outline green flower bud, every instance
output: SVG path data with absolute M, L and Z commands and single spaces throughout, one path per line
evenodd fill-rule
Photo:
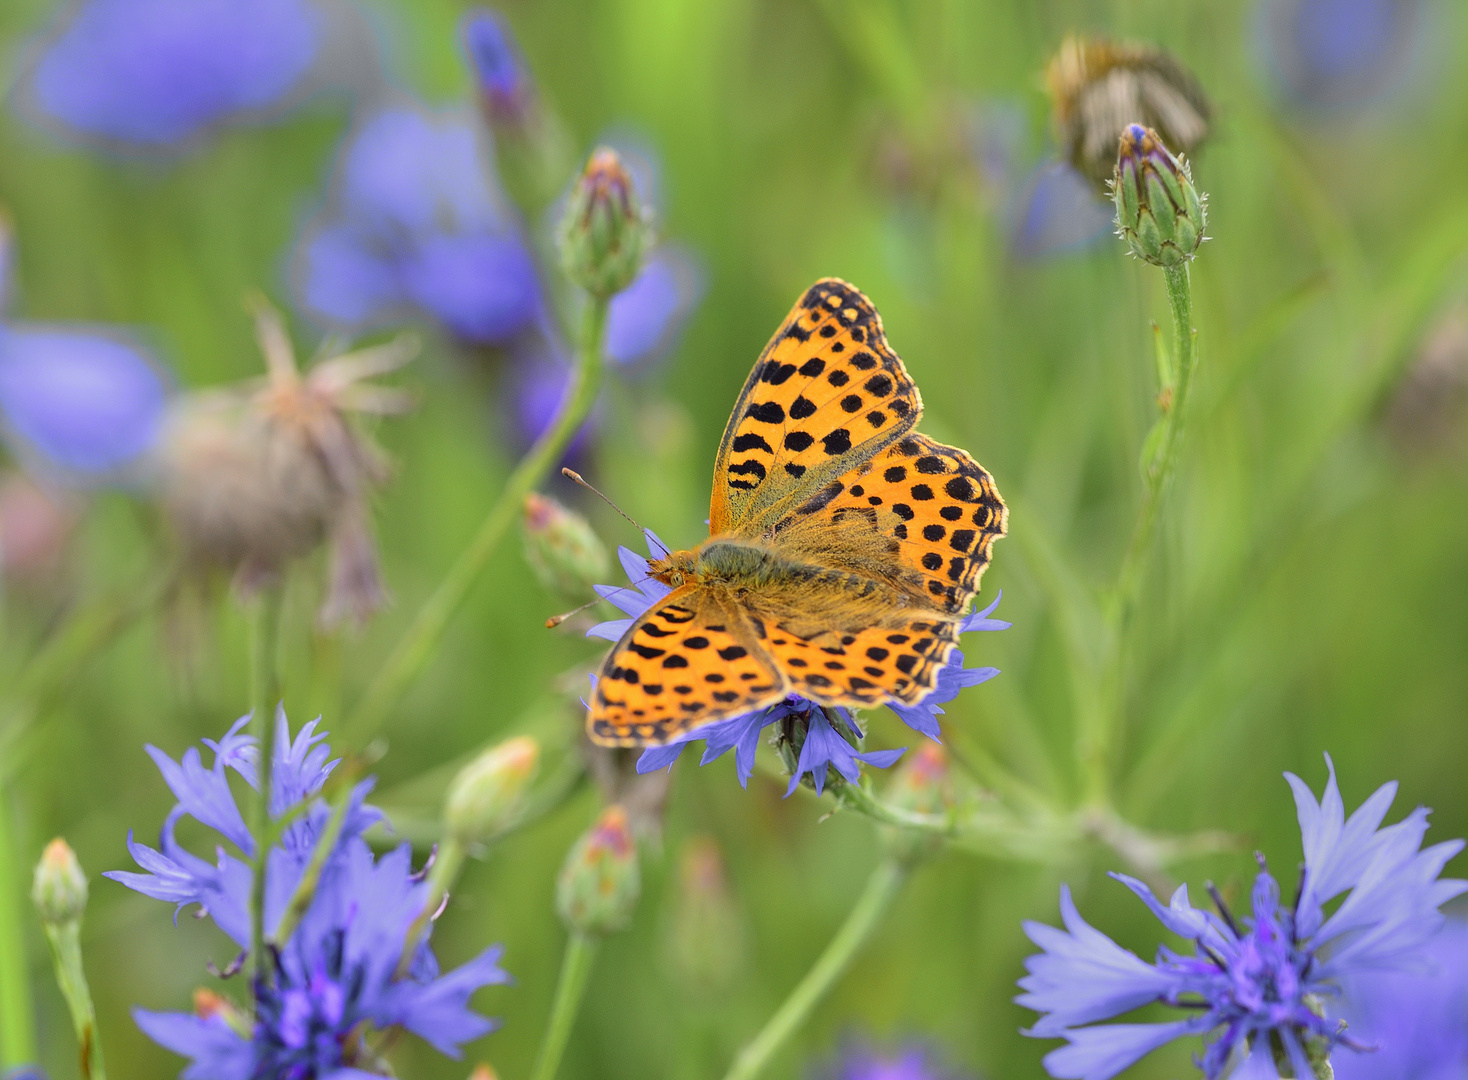
M 56 838 L 48 844 L 35 868 L 31 897 L 44 923 L 59 924 L 81 922 L 88 898 L 88 883 L 74 853 L 64 839 Z
M 560 228 L 559 243 L 563 265 L 570 279 L 598 298 L 607 298 L 628 287 L 641 268 L 643 255 L 652 240 L 648 216 L 639 201 L 633 182 L 615 151 L 603 148 L 594 152 L 572 191 Z
M 537 770 L 539 747 L 535 740 L 527 736 L 519 736 L 490 748 L 461 770 L 450 784 L 444 806 L 444 821 L 449 833 L 464 843 L 483 842 L 501 832 L 521 810 L 525 794 Z
M 524 502 L 524 548 L 526 560 L 539 581 L 552 592 L 574 597 L 586 594 L 595 582 L 607 580 L 610 564 L 606 548 L 585 518 L 548 497 L 532 492 Z
M 194 990 L 193 1001 L 195 1014 L 201 1019 L 207 1020 L 216 1016 L 223 1020 L 229 1028 L 242 1038 L 247 1039 L 251 1038 L 253 1033 L 253 1020 L 229 999 L 210 989 L 199 987 Z
M 640 893 L 640 872 L 636 845 L 628 825 L 627 815 L 619 804 L 606 807 L 596 824 L 573 845 L 561 870 L 557 885 L 556 902 L 558 913 L 569 929 L 582 934 L 605 934 L 623 929 L 629 924 Z
M 1119 234 L 1127 241 L 1134 255 L 1154 265 L 1175 268 L 1192 258 L 1204 238 L 1206 219 L 1205 202 L 1193 186 L 1189 166 L 1172 155 L 1154 130 L 1132 123 L 1122 133 L 1112 185 Z

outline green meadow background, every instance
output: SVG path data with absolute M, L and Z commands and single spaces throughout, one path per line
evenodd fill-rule
M 1170 330 L 1162 277 L 1109 240 L 1078 254 L 1027 263 L 1010 254 L 1000 203 L 964 160 L 954 118 L 1003 102 L 1023 117 L 1019 170 L 1052 151 L 1040 68 L 1067 31 L 1096 31 L 1160 42 L 1193 67 L 1217 105 L 1216 133 L 1193 165 L 1212 212 L 1193 278 L 1201 357 L 1184 453 L 1127 651 L 1118 807 L 1137 825 L 1164 832 L 1223 828 L 1243 846 L 1175 868 L 1189 882 L 1248 883 L 1257 846 L 1287 880 L 1300 850 L 1284 769 L 1321 788 L 1330 751 L 1349 807 L 1391 778 L 1402 782 L 1394 820 L 1418 803 L 1435 807 L 1431 840 L 1468 834 L 1468 446 L 1459 420 L 1427 450 L 1395 440 L 1382 418 L 1432 325 L 1468 297 L 1468 9 L 1443 3 L 1417 80 L 1387 107 L 1327 118 L 1292 111 L 1270 94 L 1254 49 L 1252 4 L 1119 0 L 1109 3 L 950 0 L 513 0 L 502 5 L 546 95 L 583 151 L 608 129 L 636 131 L 662 156 L 662 232 L 695 248 L 706 270 L 707 294 L 662 372 L 639 381 L 612 377 L 591 474 L 669 543 L 694 544 L 703 529 L 713 453 L 732 400 L 758 351 L 803 287 L 824 274 L 848 278 L 871 296 L 927 401 L 926 432 L 969 449 L 993 474 L 1012 511 L 980 601 L 1002 589 L 1011 631 L 968 639 L 969 660 L 1004 672 L 947 707 L 949 746 L 982 748 L 1065 806 L 1080 798 L 1072 744 L 1077 704 L 1098 693 L 1087 614 L 1114 576 L 1140 500 L 1138 450 L 1155 414 L 1151 320 Z M 294 236 L 320 200 L 351 103 L 327 97 L 266 128 L 231 128 L 173 164 L 119 161 L 60 146 L 7 112 L 0 119 L 0 198 L 17 224 L 19 318 L 119 322 L 143 328 L 185 388 L 253 377 L 261 367 L 241 297 L 257 286 L 288 308 L 284 263 Z M 632 928 L 606 944 L 561 1074 L 603 1080 L 716 1078 L 815 958 L 847 912 L 879 853 L 873 826 L 760 773 L 742 792 L 727 758 L 700 770 L 691 754 L 675 770 L 661 845 L 644 851 L 644 895 Z M 146 615 L 79 666 L 3 762 L 22 865 L 64 834 L 93 878 L 84 942 L 110 1070 L 120 1080 L 173 1075 L 182 1064 L 136 1031 L 129 1008 L 182 1009 L 231 951 L 220 933 L 95 875 L 129 866 L 127 829 L 150 841 L 172 802 L 142 744 L 177 755 L 247 711 L 245 622 L 222 588 L 207 605 Z M 1047 1044 L 1017 1034 L 1033 1017 L 1010 1002 L 1028 950 L 1021 919 L 1056 920 L 1058 884 L 1069 881 L 1087 918 L 1149 958 L 1159 937 L 1141 905 L 1104 876 L 1116 855 L 1083 844 L 1063 866 L 1037 866 L 948 851 L 919 870 L 850 972 L 768 1074 L 803 1077 L 853 1032 L 881 1043 L 928 1039 L 961 1071 L 994 1078 L 1039 1077 Z M 466 359 L 433 334 L 403 381 L 422 394 L 417 412 L 376 432 L 398 463 L 376 519 L 393 606 L 360 633 L 325 639 L 311 628 L 320 568 L 304 566 L 289 585 L 284 696 L 294 725 L 321 714 L 339 752 L 362 742 L 341 722 L 420 603 L 463 547 L 512 467 L 491 358 Z M 386 725 L 378 800 L 408 822 L 431 822 L 447 763 L 528 724 L 575 725 L 564 691 L 601 646 L 541 628 L 564 603 L 534 583 L 514 538 L 502 546 L 428 670 Z M 482 1058 L 508 1080 L 527 1076 L 550 1004 L 565 934 L 551 910 L 555 870 L 598 806 L 591 788 L 469 867 L 433 940 L 447 965 L 501 940 L 515 982 L 476 999 L 505 1025 L 457 1063 L 408 1045 L 394 1059 L 403 1078 L 462 1078 Z M 0 682 L 14 679 L 64 611 L 137 590 L 164 559 L 153 509 L 115 491 L 91 499 L 58 591 L 5 597 Z M 738 963 L 717 991 L 688 987 L 670 959 L 679 853 L 702 834 L 721 845 L 742 922 Z M 472 87 L 455 36 L 465 5 L 439 0 L 380 1 L 372 10 L 393 80 L 432 103 L 468 102 Z M 59 1080 L 76 1076 L 71 1028 L 35 924 L 28 942 L 46 1069 Z M 54 11 L 44 0 L 0 4 L 0 69 L 8 80 Z M 1158 1078 L 1189 1074 L 1192 1044 L 1156 1054 L 1129 1075 Z M 871 746 L 915 745 L 918 738 L 885 713 L 872 717 Z M 610 545 L 636 539 L 609 510 L 583 505 Z M 882 163 L 896 145 L 920 164 L 905 189 Z M 320 334 L 293 313 L 298 346 L 309 352 Z

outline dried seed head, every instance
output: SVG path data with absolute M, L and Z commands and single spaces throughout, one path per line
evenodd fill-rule
M 287 562 L 330 542 L 331 569 L 321 620 L 329 626 L 349 618 L 362 621 L 385 602 L 370 527 L 370 497 L 390 472 L 383 453 L 350 419 L 351 412 L 383 414 L 404 411 L 412 402 L 404 393 L 363 382 L 407 363 L 417 350 L 416 342 L 405 339 L 324 360 L 303 376 L 297 370 L 291 344 L 278 314 L 261 300 L 256 311 L 257 333 L 269 372 L 263 385 L 186 396 L 176 405 L 164 439 L 160 467 L 163 505 L 188 558 L 197 566 L 221 566 L 236 573 L 238 584 L 247 591 L 275 578 Z
M 1073 36 L 1066 38 L 1046 68 L 1045 78 L 1052 102 L 1052 114 L 1059 141 L 1074 166 L 1101 187 L 1111 178 L 1117 142 L 1127 125 L 1137 122 L 1155 130 L 1176 153 L 1190 153 L 1208 136 L 1213 109 L 1194 75 L 1173 56 L 1153 46 Z

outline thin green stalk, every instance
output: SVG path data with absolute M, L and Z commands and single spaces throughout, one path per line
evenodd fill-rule
M 258 789 L 250 803 L 250 831 L 256 842 L 250 906 L 251 929 L 250 970 L 255 980 L 266 976 L 264 912 L 265 865 L 270 847 L 268 832 L 275 708 L 278 692 L 277 669 L 278 633 L 282 605 L 280 588 L 272 585 L 251 602 L 249 609 L 250 632 L 251 708 L 250 733 L 256 737 Z
M 600 943 L 599 938 L 572 931 L 569 937 L 557 985 L 550 1019 L 546 1027 L 531 1080 L 554 1080 L 571 1033 Z
M 45 930 L 52 954 L 57 981 L 71 1015 L 77 1040 L 82 1080 L 107 1080 L 101 1044 L 98 1037 L 95 1010 L 83 967 L 80 943 L 80 921 L 72 920 L 62 923 L 45 923 Z
M 847 919 L 810 970 L 754 1039 L 740 1052 L 724 1080 L 754 1080 L 781 1047 L 806 1021 L 816 1006 L 845 971 L 860 948 L 868 940 L 895 898 L 906 877 L 906 866 L 895 858 L 887 858 L 878 864 Z
M 603 350 L 608 298 L 589 299 L 571 385 L 553 422 L 517 466 L 468 546 L 418 613 L 366 691 L 348 725 L 353 736 L 360 739 L 376 731 L 434 653 L 449 624 L 518 514 L 525 498 L 561 458 L 568 444 L 589 414 L 598 394 L 603 370 Z
M 35 1064 L 37 1060 L 34 1009 L 30 990 L 21 902 L 19 892 L 23 878 L 16 851 L 7 792 L 0 785 L 0 1067 L 7 1068 Z
M 1188 265 L 1163 269 L 1174 323 L 1174 369 L 1176 376 L 1156 456 L 1144 468 L 1145 488 L 1141 508 L 1112 593 L 1104 637 L 1101 683 L 1094 702 L 1083 711 L 1076 745 L 1084 783 L 1084 802 L 1098 811 L 1110 805 L 1112 758 L 1117 727 L 1122 709 L 1123 682 L 1122 673 L 1124 637 L 1139 593 L 1146 564 L 1151 553 L 1159 507 L 1177 467 L 1197 354 Z

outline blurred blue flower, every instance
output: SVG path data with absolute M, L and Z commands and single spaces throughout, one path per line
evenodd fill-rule
M 501 949 L 492 947 L 448 975 L 441 975 L 426 938 L 418 945 L 404 978 L 397 975 L 411 926 L 424 910 L 431 887 L 412 871 L 408 844 L 376 860 L 360 834 L 381 816 L 361 802 L 373 784 L 370 779 L 354 787 L 343 831 L 327 860 L 311 904 L 291 936 L 275 952 L 271 977 L 256 979 L 257 1014 L 251 1027 L 216 1011 L 205 1015 L 135 1011 L 137 1024 L 159 1044 L 194 1060 L 185 1077 L 313 1077 L 371 1075 L 369 1053 L 363 1041 L 368 1029 L 404 1028 L 421 1036 L 445 1054 L 458 1057 L 460 1044 L 492 1031 L 494 1023 L 468 1009 L 468 997 L 480 987 L 509 980 L 498 964 Z M 105 875 L 145 894 L 179 904 L 197 903 L 241 946 L 248 944 L 252 867 L 218 848 L 216 867 L 182 849 L 172 835 L 178 818 L 187 815 L 216 830 L 248 858 L 256 849 L 228 785 L 227 769 L 255 786 L 258 751 L 251 737 L 240 734 L 243 718 L 216 744 L 213 766 L 205 769 L 197 749 L 188 749 L 179 763 L 148 747 L 178 801 L 164 825 L 159 852 L 128 839 L 133 857 L 147 873 L 112 872 Z M 292 741 L 281 710 L 273 749 L 271 815 L 276 821 L 318 794 L 336 763 L 312 721 Z M 264 926 L 272 936 L 331 813 L 319 797 L 286 831 L 267 859 Z
M 315 59 L 325 36 L 322 12 L 307 0 L 82 0 L 39 56 L 23 94 L 40 116 L 84 137 L 153 148 L 178 145 L 215 122 L 275 105 L 299 85 Z
M 0 415 L 5 433 L 22 453 L 40 459 L 35 463 L 78 479 L 102 478 L 134 463 L 153 446 L 161 431 L 169 394 L 158 369 L 140 347 L 106 329 L 76 326 L 16 323 L 0 325 Z
M 1035 259 L 1076 251 L 1096 243 L 1113 230 L 1114 212 L 1110 204 L 1098 196 L 1091 183 L 1067 162 L 1053 161 L 1040 166 L 1014 196 L 1011 213 L 1010 245 L 1014 254 L 1020 258 Z
M 862 1042 L 852 1042 L 846 1046 L 834 1062 L 814 1073 L 817 1080 L 948 1080 L 952 1074 L 940 1067 L 933 1052 L 925 1046 L 916 1044 L 906 1045 L 893 1052 L 881 1052 Z
M 511 30 L 502 13 L 486 8 L 470 10 L 461 23 L 461 38 L 482 99 L 491 115 L 512 118 L 522 115 L 532 88 L 531 75 Z
M 1341 1015 L 1349 1024 L 1352 1037 L 1375 1048 L 1374 1053 L 1341 1055 L 1332 1062 L 1337 1080 L 1468 1080 L 1468 923 L 1451 916 L 1424 948 L 1417 970 L 1356 975 L 1343 981 Z
M 669 351 L 684 323 L 698 303 L 703 291 L 702 271 L 690 252 L 678 245 L 664 244 L 655 249 L 638 275 L 627 289 L 613 297 L 609 305 L 605 346 L 607 358 L 615 364 L 628 366 L 656 359 Z
M 1419 0 L 1262 0 L 1257 12 L 1256 36 L 1266 67 L 1283 95 L 1301 106 L 1322 111 L 1347 111 L 1374 103 L 1398 88 L 1419 66 L 1416 62 L 1425 45 L 1425 5 Z
M 1326 1004 L 1355 979 L 1377 979 L 1381 972 L 1411 966 L 1445 920 L 1438 907 L 1468 889 L 1468 882 L 1438 877 L 1447 861 L 1465 846 L 1458 840 L 1421 849 L 1428 810 L 1419 808 L 1397 825 L 1379 828 L 1397 790 L 1394 781 L 1380 788 L 1347 820 L 1331 762 L 1327 754 L 1329 780 L 1320 802 L 1297 776 L 1285 774 L 1294 792 L 1305 853 L 1298 898 L 1292 907 L 1280 906 L 1278 885 L 1261 861 L 1252 896 L 1253 918 L 1235 919 L 1215 891 L 1218 914 L 1191 907 L 1184 884 L 1164 907 L 1141 881 L 1118 874 L 1110 875 L 1130 887 L 1169 931 L 1194 942 L 1193 956 L 1162 947 L 1149 965 L 1083 921 L 1063 885 L 1060 906 L 1066 931 L 1029 921 L 1024 930 L 1043 952 L 1030 957 L 1017 1002 L 1042 1014 L 1026 1035 L 1065 1038 L 1069 1043 L 1043 1059 L 1049 1074 L 1064 1080 L 1108 1080 L 1159 1046 L 1179 1037 L 1221 1030 L 1199 1062 L 1208 1080 L 1217 1080 L 1235 1052 L 1248 1056 L 1237 1077 L 1277 1078 L 1273 1047 L 1280 1047 L 1296 1077 L 1315 1075 L 1307 1054 L 1339 1046 L 1358 1051 L 1369 1047 L 1327 1018 Z M 1156 1001 L 1187 1010 L 1190 1015 L 1175 1022 L 1098 1024 Z M 1328 914 L 1326 905 L 1348 893 Z
M 542 310 L 541 287 L 535 263 L 523 240 L 516 219 L 492 179 L 488 152 L 470 116 L 454 112 L 435 114 L 407 105 L 384 109 L 370 116 L 347 141 L 339 157 L 330 209 L 309 228 L 297 247 L 295 281 L 298 298 L 308 312 L 329 325 L 355 332 L 399 321 L 416 313 L 428 316 L 462 341 L 502 345 L 533 324 Z
M 845 708 L 826 709 L 796 694 L 773 706 L 699 727 L 665 745 L 646 748 L 638 760 L 639 774 L 671 766 L 691 742 L 706 742 L 700 765 L 707 764 L 733 749 L 739 781 L 745 788 L 752 773 L 760 732 L 767 726 L 786 719 L 805 724 L 806 731 L 797 765 L 786 794 L 792 794 L 803 775 L 810 774 L 818 796 L 822 793 L 831 767 L 851 783 L 858 781 L 858 761 L 884 769 L 895 763 L 905 750 L 860 752 L 832 725 L 830 713 L 857 739 L 863 735 L 853 715 Z M 618 555 L 631 587 L 596 585 L 596 593 L 630 617 L 597 623 L 586 634 L 616 643 L 639 616 L 671 592 L 668 586 L 648 575 L 648 559 L 623 546 Z M 998 668 L 963 668 L 963 654 L 956 648 L 938 677 L 938 685 L 925 701 L 913 707 L 891 707 L 907 725 L 937 741 L 940 731 L 936 717 L 944 712 L 940 705 L 952 700 L 963 687 L 978 684 L 998 674 Z M 996 599 L 992 605 L 963 619 L 959 632 L 1005 630 L 1012 624 L 989 617 L 1000 601 Z M 665 558 L 669 550 L 649 529 L 645 534 L 650 558 Z

